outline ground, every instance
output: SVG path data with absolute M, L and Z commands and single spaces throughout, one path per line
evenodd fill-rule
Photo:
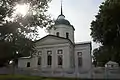
M 0 75 L 0 80 L 77 80 L 79 79 L 71 78 L 56 78 L 44 77 L 32 76 L 18 75 Z

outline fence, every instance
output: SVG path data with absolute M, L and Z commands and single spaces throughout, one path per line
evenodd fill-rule
M 103 68 L 105 67 L 97 68 L 99 67 L 95 68 L 94 68 L 88 71 L 73 70 L 53 70 L 41 69 L 43 70 L 39 69 L 27 69 L 15 68 L 13 71 L 13 68 L 5 67 L 4 68 L 0 68 L 0 74 L 12 74 L 14 70 L 14 74 L 30 75 L 35 76 L 33 75 L 37 76 L 52 77 L 69 77 L 82 78 L 86 78 L 101 79 L 120 79 L 120 68 L 114 69 L 116 68 L 109 69 L 111 68 Z
M 120 68 L 110 68 L 100 67 L 102 68 L 98 67 L 100 68 L 96 67 L 98 68 L 93 68 L 92 74 L 92 78 L 96 78 L 94 79 L 98 78 L 99 79 L 101 78 L 104 79 L 102 78 L 107 79 L 120 79 Z

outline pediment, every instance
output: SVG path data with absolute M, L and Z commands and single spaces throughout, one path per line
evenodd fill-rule
M 48 35 L 35 42 L 36 47 L 37 46 L 40 45 L 38 46 L 43 45 L 47 45 L 56 44 L 69 43 L 70 41 L 69 40 L 64 38 L 51 35 Z

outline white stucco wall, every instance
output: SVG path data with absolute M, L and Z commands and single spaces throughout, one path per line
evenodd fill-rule
M 91 53 L 91 49 L 89 48 L 91 48 L 90 45 L 91 44 L 86 44 L 82 45 L 84 44 L 80 45 L 82 44 L 77 45 L 79 44 L 75 45 L 75 64 L 76 70 L 87 71 L 91 70 L 92 66 L 92 60 Z M 78 64 L 78 54 L 76 53 L 81 52 L 82 52 L 82 65 L 79 69 Z
M 66 43 L 62 44 L 58 44 L 46 45 L 38 46 L 36 47 L 38 51 L 42 51 L 42 56 L 41 54 L 42 59 L 42 63 L 41 68 L 48 68 L 47 61 L 47 51 L 50 51 L 48 50 L 52 51 L 52 63 L 51 68 L 54 69 L 58 69 L 58 59 L 57 55 L 58 57 L 57 51 L 59 50 L 63 50 L 63 55 L 62 53 L 63 57 L 63 64 L 62 69 L 69 69 L 70 67 L 71 62 L 70 61 L 70 56 L 69 58 L 70 54 L 70 46 L 69 48 L 70 44 L 69 43 Z
M 91 45 L 90 43 L 80 44 L 75 44 L 75 45 L 73 44 L 67 39 L 62 38 L 54 36 L 48 35 L 48 36 L 35 43 L 36 47 L 35 47 L 39 53 L 40 50 L 42 52 L 41 57 L 41 63 L 40 67 L 37 63 L 38 63 L 38 55 L 36 55 L 32 58 L 24 59 L 25 58 L 20 58 L 18 62 L 18 67 L 22 68 L 26 68 L 27 64 L 27 62 L 30 62 L 31 66 L 30 68 L 36 68 L 42 70 L 61 70 L 68 71 L 68 72 L 72 70 L 76 70 L 76 71 L 79 75 L 79 71 L 86 72 L 90 72 L 91 68 L 92 68 L 92 64 L 91 49 Z M 63 52 L 63 63 L 62 68 L 58 67 L 58 55 L 57 51 L 59 50 L 62 50 Z M 47 51 L 52 51 L 52 63 L 51 67 L 48 67 L 47 62 Z M 82 52 L 82 65 L 79 69 L 78 66 L 78 57 L 77 52 Z
M 36 57 L 32 57 L 34 58 L 19 58 L 18 61 L 18 67 L 21 68 L 36 68 L 37 66 L 37 62 L 38 58 Z M 30 67 L 27 67 L 27 63 L 30 62 Z
M 57 32 L 59 32 L 59 36 L 62 37 L 66 38 L 66 33 L 69 33 L 69 38 L 74 44 L 74 28 L 73 30 L 72 26 L 70 26 L 61 24 L 59 25 L 55 25 L 55 30 L 53 27 L 50 31 L 49 34 L 54 35 L 56 35 Z

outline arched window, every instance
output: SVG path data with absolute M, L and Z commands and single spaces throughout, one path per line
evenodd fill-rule
M 59 32 L 58 33 L 57 31 L 56 36 L 59 36 Z
M 67 31 L 66 33 L 66 37 L 68 40 L 69 37 L 69 33 Z
M 30 67 L 30 62 L 27 62 L 27 67 Z

